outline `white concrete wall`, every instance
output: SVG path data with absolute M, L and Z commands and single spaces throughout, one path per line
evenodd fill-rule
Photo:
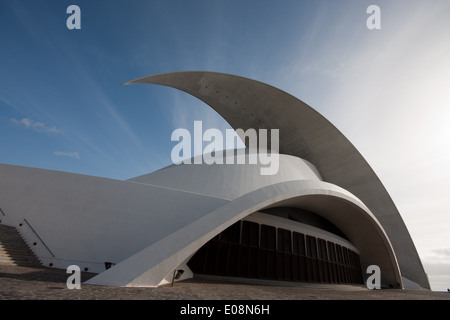
M 163 187 L 131 181 L 121 181 L 61 172 L 4 165 L 0 165 L 0 206 L 5 214 L 1 223 L 18 227 L 30 245 L 36 243 L 32 248 L 44 264 L 60 268 L 75 264 L 88 271 L 103 272 L 91 279 L 88 283 L 127 286 L 155 286 L 170 279 L 171 274 L 204 244 L 233 223 L 259 210 L 272 206 L 286 205 L 305 209 L 321 215 L 337 226 L 361 252 L 361 265 L 376 264 L 383 269 L 382 280 L 386 283 L 402 283 L 393 251 L 383 229 L 367 207 L 351 193 L 337 186 L 321 181 L 309 164 L 290 156 L 280 158 L 284 162 L 278 176 L 260 176 L 256 165 L 216 165 L 216 170 L 210 165 L 195 165 L 173 166 L 154 173 Z M 114 267 L 105 271 L 104 261 L 116 263 Z M 151 175 L 144 178 L 155 183 Z M 237 181 L 242 181 L 238 186 L 232 185 Z M 172 180 L 177 182 L 173 185 L 168 184 Z M 28 222 L 37 233 L 32 231 Z
M 52 262 L 54 267 L 65 268 L 73 263 L 94 272 L 101 272 L 105 270 L 104 262 L 118 263 L 133 254 L 201 217 L 208 212 L 228 201 L 218 198 L 130 182 L 52 171 L 4 165 L 0 165 L 0 205 L 5 214 L 1 223 L 17 227 L 42 262 L 48 267 Z M 40 240 L 24 221 L 26 219 L 53 254 L 49 252 Z
M 261 187 L 280 182 L 298 179 L 320 179 L 313 166 L 302 159 L 290 156 L 280 155 L 279 172 L 273 176 L 260 176 L 260 165 L 239 165 L 215 165 L 199 164 L 171 166 L 147 175 L 126 181 L 122 181 L 54 171 L 6 165 L 0 165 L 0 207 L 5 213 L 2 223 L 16 227 L 44 265 L 64 269 L 72 263 L 93 272 L 101 272 L 105 270 L 105 262 L 117 263 L 176 231 L 229 201 Z

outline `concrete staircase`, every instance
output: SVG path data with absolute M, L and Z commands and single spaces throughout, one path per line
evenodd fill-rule
M 14 265 L 26 267 L 37 268 L 41 268 L 42 265 L 15 228 L 10 226 L 0 225 L 0 264 L 5 265 Z

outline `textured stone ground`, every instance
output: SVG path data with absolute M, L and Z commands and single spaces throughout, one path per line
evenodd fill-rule
M 122 288 L 87 285 L 82 284 L 80 290 L 69 290 L 66 286 L 66 280 L 69 275 L 63 270 L 44 268 L 37 269 L 10 265 L 0 265 L 0 300 L 7 300 L 262 300 L 388 300 L 450 300 L 450 293 L 442 292 L 433 292 L 425 290 L 369 290 L 363 287 L 327 285 L 317 285 L 307 284 L 295 286 L 252 285 L 222 281 L 208 282 L 204 279 L 197 279 L 176 283 L 172 288 L 170 285 L 157 288 Z M 93 276 L 92 274 L 82 273 L 82 282 Z

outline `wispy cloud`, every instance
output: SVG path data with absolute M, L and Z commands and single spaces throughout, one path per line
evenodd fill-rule
M 71 157 L 76 159 L 80 159 L 79 153 L 77 152 L 69 152 L 59 151 L 55 151 L 54 154 L 58 156 L 62 156 Z
M 24 118 L 20 120 L 14 118 L 10 121 L 19 126 L 20 126 L 33 130 L 40 133 L 44 133 L 61 134 L 63 133 L 63 131 L 53 126 L 53 127 L 48 126 L 44 123 L 35 121 L 29 118 Z

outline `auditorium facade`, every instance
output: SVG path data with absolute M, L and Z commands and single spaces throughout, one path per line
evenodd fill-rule
M 238 161 L 237 157 L 250 157 L 253 152 L 262 153 L 266 150 L 249 150 L 243 154 L 223 155 L 237 159 L 219 164 L 199 163 L 172 165 L 148 174 L 124 181 L 49 170 L 0 164 L 0 224 L 15 227 L 44 266 L 63 269 L 76 264 L 84 271 L 98 273 L 86 283 L 115 286 L 157 286 L 202 275 L 213 277 L 230 277 L 250 280 L 352 284 L 365 284 L 367 266 L 374 265 L 380 266 L 382 288 L 429 287 L 428 279 L 409 233 L 393 201 L 377 176 L 363 157 L 340 131 L 316 111 L 294 96 L 267 84 L 233 75 L 210 72 L 176 72 L 140 78 L 126 84 L 141 83 L 168 86 L 191 94 L 210 106 L 235 129 L 279 129 L 279 170 L 273 175 L 261 175 L 262 164 Z

